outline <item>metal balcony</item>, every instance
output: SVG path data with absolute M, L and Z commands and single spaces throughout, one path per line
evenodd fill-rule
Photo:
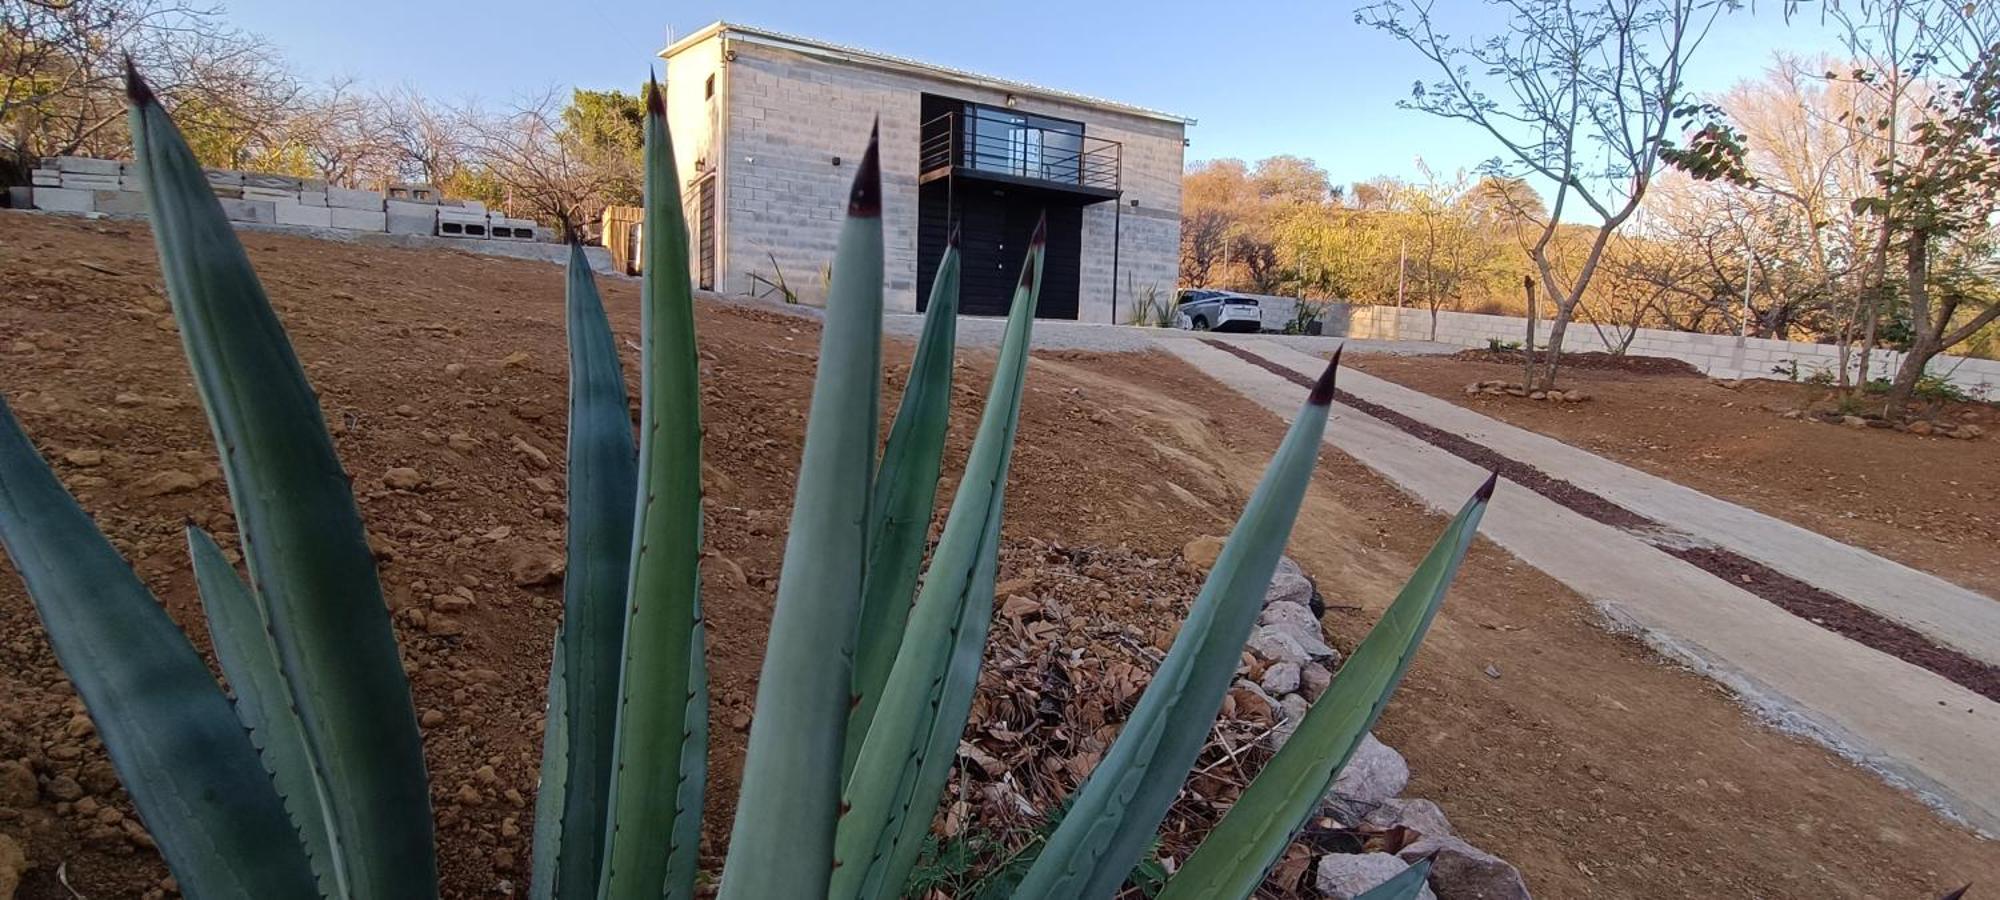
M 976 109 L 970 113 L 948 112 L 922 123 L 920 150 L 920 181 L 925 182 L 947 177 L 969 177 L 1084 195 L 1099 200 L 1115 198 L 1119 194 L 1122 150 L 1120 142 L 1085 135 L 1080 132 L 1027 124 L 1010 119 L 1005 112 Z

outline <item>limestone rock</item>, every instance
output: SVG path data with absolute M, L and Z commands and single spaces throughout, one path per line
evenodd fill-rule
M 1398 796 L 1408 784 L 1410 773 L 1407 763 L 1399 753 L 1381 742 L 1371 733 L 1364 737 L 1347 764 L 1337 776 L 1329 793 L 1331 797 L 1357 804 L 1379 804 Z
M 392 467 L 385 472 L 382 479 L 385 486 L 396 490 L 413 490 L 422 485 L 424 481 L 423 476 L 413 467 Z
M 513 352 L 502 358 L 500 365 L 504 368 L 516 368 L 525 367 L 532 359 L 532 355 L 524 350 Z
M 1258 619 L 1260 626 L 1280 631 L 1290 638 L 1310 657 L 1316 659 L 1337 659 L 1338 655 L 1335 650 L 1324 642 L 1321 620 L 1305 606 L 1295 603 L 1278 603 L 1266 607 Z M 1308 660 L 1300 660 L 1301 665 Z
M 1428 856 L 1434 857 L 1429 882 L 1440 900 L 1530 900 L 1531 896 L 1518 870 L 1506 861 L 1476 848 L 1458 837 L 1425 837 L 1403 848 L 1398 855 L 1407 863 Z
M 1362 819 L 1363 823 L 1382 829 L 1401 827 L 1416 832 L 1423 837 L 1440 837 L 1453 835 L 1453 831 L 1443 811 L 1433 801 L 1421 799 L 1392 798 L 1383 802 Z
M 559 583 L 566 569 L 566 561 L 562 555 L 545 548 L 528 548 L 515 551 L 509 558 L 509 574 L 517 586 L 532 587 Z
M 1306 650 L 1291 633 L 1291 629 L 1276 625 L 1266 625 L 1256 628 L 1246 643 L 1246 648 L 1258 657 L 1273 663 L 1290 663 L 1301 666 L 1312 660 Z
M 1268 693 L 1280 696 L 1294 693 L 1299 689 L 1301 666 L 1290 662 L 1280 662 L 1267 667 L 1261 680 L 1261 686 Z
M 1281 557 L 1270 584 L 1267 588 L 1263 602 L 1266 608 L 1283 601 L 1310 608 L 1316 593 L 1314 584 L 1295 561 L 1288 557 Z
M 1212 536 L 1202 536 L 1188 542 L 1183 549 L 1183 556 L 1192 564 L 1205 572 L 1213 566 L 1223 547 L 1223 539 Z
M 1301 667 L 1301 691 L 1308 699 L 1317 700 L 1331 684 L 1332 673 L 1328 667 L 1318 662 L 1314 662 Z
M 1315 874 L 1315 886 L 1320 896 L 1329 900 L 1353 900 L 1408 869 L 1411 864 L 1391 854 L 1378 852 L 1359 854 L 1332 853 L 1321 858 Z M 1420 900 L 1435 900 L 1436 895 L 1425 885 L 1416 896 Z
M 1281 748 L 1290 738 L 1311 706 L 1306 699 L 1298 694 L 1290 694 L 1285 696 L 1279 704 L 1281 720 L 1274 728 L 1268 740 L 1273 751 Z
M 191 491 L 200 486 L 201 482 L 195 475 L 179 470 L 162 470 L 139 480 L 134 486 L 134 490 L 139 496 L 150 497 L 177 494 Z
M 101 450 L 91 449 L 73 449 L 64 454 L 64 460 L 71 465 L 81 468 L 97 467 L 104 462 L 104 455 Z

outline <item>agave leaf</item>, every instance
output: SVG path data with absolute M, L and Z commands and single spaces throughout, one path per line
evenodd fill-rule
M 1021 885 L 1021 895 L 1042 898 L 1101 898 L 1113 895 L 1144 852 L 1209 734 L 1298 511 L 1317 458 L 1333 390 L 1337 353 L 1289 430 L 1231 534 L 1169 652 L 1108 753 L 1078 792 L 1069 810 Z
M 291 821 L 243 726 L 194 648 L 42 461 L 5 402 L 0 397 L 0 542 L 25 584 L 61 665 L 86 705 L 115 768 L 168 865 L 188 896 L 252 899 L 319 896 L 314 877 Z
M 531 877 L 528 893 L 530 900 L 547 900 L 555 896 L 558 881 L 559 863 L 567 837 L 564 819 L 570 792 L 567 782 L 570 773 L 569 752 L 571 720 L 567 707 L 569 693 L 564 673 L 565 661 L 563 628 L 559 626 L 553 643 L 545 713 L 545 730 L 537 792 L 531 854 Z M 585 887 L 593 897 L 596 889 L 595 872 L 590 872 Z M 589 832 L 596 833 L 603 823 L 595 822 L 588 826 Z
M 1284 747 L 1275 755 L 1171 881 L 1162 898 L 1247 897 L 1254 891 L 1377 719 L 1412 661 L 1472 540 L 1495 485 L 1490 477 L 1446 528 L 1384 615 L 1339 671 L 1325 694 L 1314 704 Z
M 862 604 L 857 631 L 853 684 L 854 709 L 848 721 L 842 773 L 850 773 L 902 640 L 921 566 L 937 491 L 950 409 L 958 303 L 960 259 L 954 230 L 935 276 L 926 311 L 924 326 L 899 410 L 886 445 L 870 504 L 868 564 L 864 572 Z
M 211 536 L 191 524 L 186 530 L 195 577 L 216 656 L 236 696 L 235 711 L 251 737 L 297 831 L 322 892 L 333 897 L 349 897 L 339 848 L 334 846 L 323 774 L 314 767 L 301 722 L 291 704 L 291 692 L 277 657 L 265 611 L 247 585 L 242 582 Z
M 644 284 L 642 290 L 642 405 L 634 528 L 631 540 L 619 704 L 609 791 L 610 813 L 599 896 L 611 899 L 691 896 L 698 846 L 683 839 L 698 828 L 706 755 L 705 739 L 706 695 L 692 674 L 703 667 L 698 566 L 702 537 L 698 366 L 685 224 L 662 94 L 656 84 L 649 86 L 645 134 Z
M 348 481 L 325 430 L 318 402 L 237 238 L 191 151 L 148 88 L 132 73 L 130 129 L 167 288 L 193 374 L 213 429 L 243 540 L 252 589 L 268 611 L 275 646 L 316 767 L 325 775 L 333 845 L 341 849 L 347 886 L 359 897 L 434 897 L 436 880 L 429 799 L 415 713 L 374 566 Z
M 933 812 L 948 779 L 973 698 L 992 612 L 1005 486 L 1020 407 L 1045 248 L 1043 231 L 1037 228 L 1018 283 L 985 412 L 929 570 L 846 790 L 837 834 L 830 899 L 898 897 L 928 833 Z
M 634 438 L 618 350 L 582 247 L 572 243 L 568 267 L 566 300 L 570 371 L 567 465 L 569 499 L 564 623 L 554 644 L 552 671 L 561 675 L 562 698 L 550 696 L 548 734 L 562 733 L 564 746 L 553 748 L 565 770 L 553 773 L 544 765 L 544 788 L 538 799 L 536 839 L 554 842 L 533 851 L 556 871 L 534 871 L 537 885 L 546 877 L 549 887 L 567 900 L 596 897 L 601 868 L 616 719 L 637 476 Z M 560 822 L 543 827 L 546 815 L 560 815 Z
M 843 737 L 850 706 L 851 663 L 861 596 L 870 492 L 877 436 L 883 263 L 879 150 L 873 135 L 857 171 L 834 262 L 818 365 L 780 582 L 764 656 L 736 814 L 719 895 L 726 900 L 821 897 L 827 892 L 841 784 Z
M 1358 896 L 1355 900 L 1416 900 L 1427 885 L 1427 878 L 1433 863 L 1431 859 L 1425 858 L 1411 865 L 1405 870 Z

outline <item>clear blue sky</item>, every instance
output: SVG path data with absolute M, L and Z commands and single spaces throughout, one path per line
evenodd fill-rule
M 269 39 L 310 79 L 349 75 L 377 87 L 407 84 L 444 99 L 500 102 L 555 86 L 635 88 L 669 38 L 724 19 L 1188 115 L 1200 123 L 1189 131 L 1188 160 L 1294 153 L 1316 159 L 1339 184 L 1384 174 L 1413 178 L 1418 155 L 1439 171 L 1472 166 L 1496 153 L 1490 139 L 1473 127 L 1395 108 L 1415 79 L 1432 76 L 1411 50 L 1352 22 L 1352 4 L 1307 0 L 1223 3 L 1176 0 L 1019 0 L 982 4 L 895 1 L 840 4 L 774 0 L 706 0 L 669 4 L 614 0 L 588 2 L 368 0 L 316 4 L 297 0 L 228 0 L 233 21 Z M 1738 13 L 1717 27 L 1694 64 L 1695 87 L 1715 91 L 1762 71 L 1776 49 L 1808 54 L 1837 49 L 1817 20 L 1784 24 L 1771 2 Z M 1489 14 L 1477 0 L 1439 0 L 1441 10 L 1462 4 L 1467 21 L 1456 30 L 1474 32 Z

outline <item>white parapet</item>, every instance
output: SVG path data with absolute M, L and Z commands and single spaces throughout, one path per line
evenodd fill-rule
M 95 211 L 94 192 L 89 190 L 47 187 L 36 187 L 33 198 L 36 208 L 44 210 L 63 212 L 86 213 Z
M 292 202 L 280 202 L 275 204 L 275 215 L 277 224 L 324 228 L 333 227 L 332 210 L 324 206 L 315 206 Z
M 380 212 L 384 211 L 384 198 L 379 192 L 328 186 L 325 190 L 326 204 L 331 207 Z
M 329 216 L 329 225 L 334 228 L 359 231 L 382 232 L 386 230 L 386 213 L 378 209 L 372 210 L 338 206 L 330 206 L 326 208 Z

